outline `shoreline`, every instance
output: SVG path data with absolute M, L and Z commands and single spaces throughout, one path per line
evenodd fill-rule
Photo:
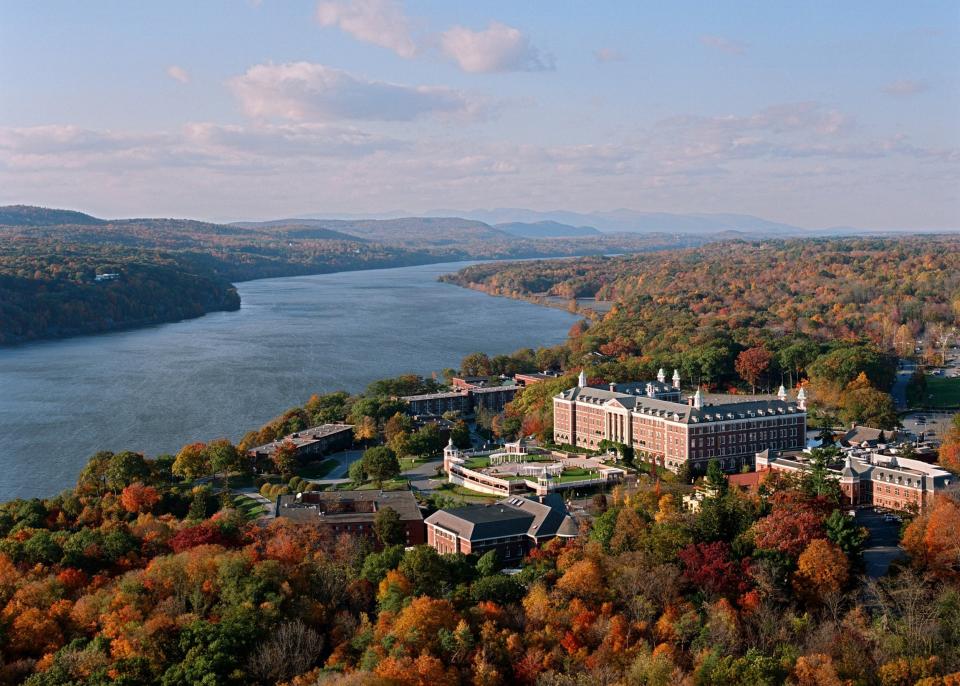
M 72 482 L 79 469 L 97 450 L 132 450 L 152 455 L 174 452 L 187 442 L 224 436 L 236 440 L 311 396 L 343 389 L 354 395 L 374 381 L 413 372 L 425 376 L 458 365 L 464 355 L 481 350 L 493 355 L 563 343 L 574 315 L 521 303 L 495 302 L 436 280 L 457 264 L 315 276 L 307 279 L 257 280 L 240 285 L 244 304 L 240 312 L 217 313 L 172 325 L 55 340 L 0 349 L 0 384 L 8 388 L 0 402 L 0 432 L 10 436 L 8 465 L 12 472 L 1 489 L 10 497 L 55 493 Z M 36 416 L 57 415 L 58 427 L 38 425 Z
M 333 274 L 383 271 L 393 269 L 403 269 L 448 263 L 453 264 L 502 262 L 506 263 L 539 260 L 553 260 L 574 259 L 591 256 L 595 253 L 573 255 L 562 255 L 508 258 L 466 258 L 452 260 L 447 257 L 417 262 L 413 264 L 365 267 L 301 272 L 282 275 L 275 275 L 230 281 L 229 285 L 235 291 L 238 284 L 277 279 L 285 279 Z M 130 322 L 96 331 L 75 333 L 53 336 L 46 336 L 5 343 L 0 343 L 0 351 L 21 348 L 32 345 L 146 329 L 161 325 L 192 321 L 216 312 L 236 312 L 242 308 L 242 299 L 235 308 L 229 307 L 210 309 L 193 316 L 152 320 L 141 320 Z M 488 294 L 515 300 L 523 300 L 546 307 L 570 311 L 574 314 L 589 316 L 577 311 L 572 311 L 565 307 L 535 300 L 487 293 Z M 484 291 L 438 278 L 441 282 L 464 288 Z

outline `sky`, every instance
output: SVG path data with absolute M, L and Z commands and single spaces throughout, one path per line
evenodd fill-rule
M 106 217 L 161 216 L 230 220 L 508 207 L 586 212 L 627 208 L 641 211 L 746 213 L 801 226 L 924 229 L 960 227 L 960 2 L 853 0 L 842 2 L 660 2 L 313 0 L 106 1 L 0 0 L 0 204 L 20 203 L 75 209 Z

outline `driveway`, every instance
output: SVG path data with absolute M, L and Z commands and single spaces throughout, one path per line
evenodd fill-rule
M 867 528 L 870 532 L 863 555 L 866 574 L 872 578 L 882 577 L 886 574 L 892 562 L 901 557 L 905 556 L 905 552 L 899 545 L 900 523 L 895 521 L 891 522 L 884 521 L 884 514 L 876 512 L 873 507 L 856 509 L 856 523 Z

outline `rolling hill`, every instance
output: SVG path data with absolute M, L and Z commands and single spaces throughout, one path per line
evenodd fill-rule
M 548 220 L 536 222 L 513 222 L 494 225 L 495 229 L 520 237 L 529 238 L 548 238 L 594 236 L 600 235 L 600 231 L 590 226 L 576 226 Z

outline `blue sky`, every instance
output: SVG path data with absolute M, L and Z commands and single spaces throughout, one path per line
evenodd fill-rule
M 960 217 L 960 2 L 606 2 L 444 2 L 373 0 L 146 2 L 34 2 L 0 2 L 0 201 L 75 208 L 106 216 L 189 216 L 216 220 L 297 215 L 507 207 L 585 211 L 621 208 L 674 212 L 744 212 L 811 227 L 845 225 L 881 228 L 959 228 Z

